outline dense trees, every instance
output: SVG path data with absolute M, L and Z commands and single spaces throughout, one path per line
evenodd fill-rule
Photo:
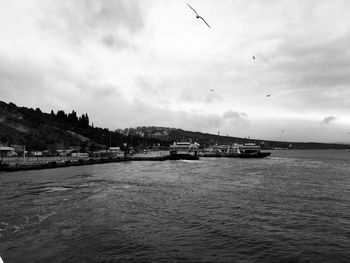
M 85 128 L 89 127 L 89 118 L 87 113 L 84 114 L 79 117 L 78 117 L 76 112 L 73 110 L 71 113 L 67 114 L 62 110 L 58 110 L 56 115 L 52 109 L 50 115 L 52 120 L 65 123 L 67 124 L 71 124 L 69 125 L 74 128 L 74 127 Z

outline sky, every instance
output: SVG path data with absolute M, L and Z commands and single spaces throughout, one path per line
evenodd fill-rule
M 350 143 L 350 0 L 186 0 L 73 0 L 14 0 L 0 1 L 0 100 L 20 106 L 39 108 L 46 112 L 61 110 L 68 112 L 74 110 L 80 115 L 87 112 L 94 125 L 112 130 L 140 126 L 162 126 L 209 133 L 255 139 L 310 142 Z M 209 24 L 210 28 L 186 5 L 191 5 Z

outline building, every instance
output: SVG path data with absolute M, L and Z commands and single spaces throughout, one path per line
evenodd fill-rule
M 71 153 L 75 150 L 65 149 L 67 150 L 61 149 L 60 150 L 56 150 L 59 156 L 67 157 L 67 156 L 71 155 Z
M 29 153 L 31 154 L 29 155 L 37 157 L 42 157 L 43 156 L 43 152 L 41 151 L 33 151 Z
M 15 149 L 13 147 L 1 146 L 0 147 L 0 156 L 2 157 L 6 157 L 17 156 L 16 152 L 15 154 Z
M 89 153 L 78 153 L 75 152 L 71 153 L 72 158 L 73 157 L 80 158 L 85 158 L 89 157 Z
M 119 148 L 121 147 L 110 147 L 109 150 L 109 154 L 113 155 L 114 156 L 123 156 L 124 154 L 124 152 Z

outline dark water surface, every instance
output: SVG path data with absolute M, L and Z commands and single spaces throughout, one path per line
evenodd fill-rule
M 264 159 L 249 159 L 203 158 L 198 161 L 178 161 L 114 163 L 46 170 L 5 173 L 0 173 L 0 254 L 5 262 L 208 262 L 350 262 L 350 151 L 293 151 L 273 151 L 271 157 Z

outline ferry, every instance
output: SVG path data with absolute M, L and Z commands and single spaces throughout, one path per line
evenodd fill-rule
M 201 152 L 198 154 L 202 157 L 234 157 L 229 155 L 233 155 L 233 147 L 229 145 L 215 145 L 211 147 L 204 149 L 203 152 Z
M 234 150 L 235 150 L 238 157 L 241 158 L 262 158 L 267 157 L 271 155 L 271 152 L 262 152 L 260 146 L 253 143 L 246 143 L 242 145 L 235 144 L 237 145 L 234 145 Z
M 174 144 L 170 146 L 170 160 L 181 160 L 179 159 L 188 160 L 197 160 L 199 159 L 198 152 L 199 148 L 199 144 L 198 143 L 184 142 L 174 142 Z
M 235 143 L 233 146 L 229 145 L 216 145 L 208 149 L 207 149 L 199 155 L 202 157 L 227 157 L 248 158 L 261 158 L 266 157 L 271 155 L 271 153 L 269 152 L 262 152 L 260 146 L 253 143 L 237 144 Z

